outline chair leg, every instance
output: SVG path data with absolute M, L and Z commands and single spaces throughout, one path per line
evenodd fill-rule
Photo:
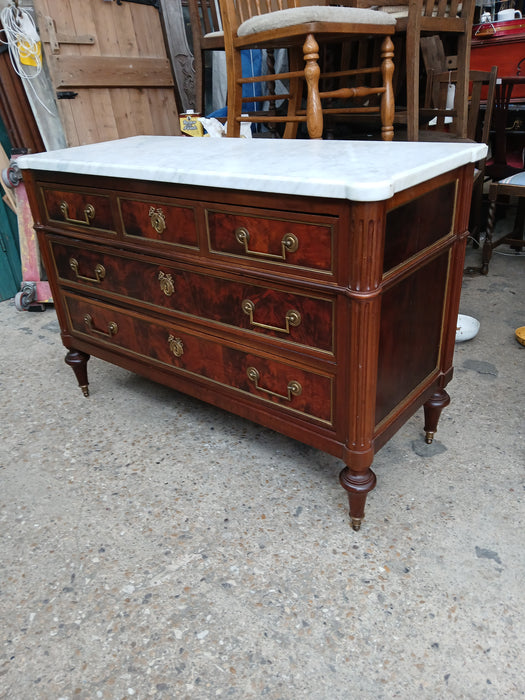
M 323 118 L 321 105 L 321 101 L 319 95 L 319 83 L 320 69 L 318 64 L 319 52 L 319 46 L 313 34 L 308 34 L 303 47 L 303 56 L 305 63 L 305 67 L 304 72 L 307 85 L 307 106 L 306 110 L 308 135 L 312 139 L 321 139 L 323 130 Z
M 394 134 L 393 124 L 395 107 L 392 83 L 392 79 L 394 71 L 394 64 L 393 60 L 394 54 L 394 46 L 390 36 L 387 36 L 382 43 L 381 50 L 381 69 L 383 84 L 385 91 L 382 95 L 381 100 L 381 128 L 382 140 L 387 141 L 393 140 Z
M 488 274 L 488 267 L 492 254 L 493 246 L 492 241 L 495 222 L 496 206 L 496 194 L 489 192 L 489 200 L 490 202 L 487 220 L 486 235 L 482 251 L 482 255 L 481 274 L 486 275 Z
M 303 86 L 303 82 L 301 78 L 289 78 L 288 117 L 295 117 L 301 106 Z M 302 55 L 298 49 L 292 48 L 289 52 L 289 71 L 294 72 L 302 69 Z M 299 123 L 296 121 L 291 121 L 286 123 L 285 129 L 283 135 L 283 139 L 295 139 L 297 135 Z
M 419 141 L 419 79 L 420 41 L 419 14 L 413 27 L 409 24 L 406 37 L 406 80 L 407 102 L 407 137 L 408 141 Z
M 520 252 L 525 244 L 525 240 L 522 246 L 519 242 L 519 238 L 524 239 L 525 235 L 525 198 L 519 198 L 518 205 L 513 231 L 510 237 L 512 240 L 513 238 L 511 247 L 517 252 Z
M 226 136 L 231 137 L 240 137 L 240 121 L 235 117 L 240 117 L 242 112 L 242 85 L 238 82 L 242 75 L 242 63 L 240 51 L 233 50 L 232 54 L 229 58 L 230 68 L 228 72 L 227 126 Z

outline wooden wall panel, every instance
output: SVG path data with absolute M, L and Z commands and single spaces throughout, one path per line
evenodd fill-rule
M 139 134 L 174 135 L 180 134 L 174 82 L 163 36 L 161 21 L 158 10 L 151 6 L 128 2 L 116 3 L 103 0 L 34 0 L 50 74 L 55 90 L 78 93 L 74 99 L 60 99 L 58 103 L 69 146 L 116 139 Z M 41 30 L 50 26 L 47 17 L 53 20 L 50 31 Z M 92 43 L 86 43 L 86 37 L 95 37 Z

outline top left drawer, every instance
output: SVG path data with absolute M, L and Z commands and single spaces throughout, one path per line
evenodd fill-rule
M 49 187 L 42 185 L 41 192 L 46 214 L 46 223 L 61 229 L 70 229 L 91 231 L 101 234 L 111 234 L 116 235 L 116 228 L 113 213 L 111 196 L 84 190 L 76 190 L 63 188 Z

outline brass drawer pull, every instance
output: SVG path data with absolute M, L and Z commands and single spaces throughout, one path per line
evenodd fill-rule
M 93 320 L 91 314 L 86 314 L 84 317 L 84 322 L 90 331 L 90 332 L 98 334 L 105 336 L 111 337 L 117 334 L 118 330 L 118 326 L 116 322 L 110 322 L 107 327 L 107 331 L 97 330 L 93 325 Z
M 248 230 L 244 227 L 240 227 L 235 230 L 235 238 L 244 248 L 246 253 L 252 255 L 271 259 L 286 260 L 287 253 L 292 253 L 297 251 L 299 244 L 298 238 L 293 233 L 286 233 L 281 240 L 281 254 L 275 254 L 249 250 L 249 243 L 250 235 Z
M 84 281 L 99 283 L 105 278 L 106 272 L 105 267 L 101 264 L 97 264 L 94 269 L 95 277 L 89 277 L 79 274 L 78 269 L 79 265 L 78 261 L 74 258 L 70 258 L 69 263 L 71 269 L 75 272 L 77 279 Z
M 164 213 L 162 209 L 160 208 L 155 209 L 152 205 L 149 210 L 149 215 L 152 228 L 156 231 L 159 235 L 163 233 L 166 228 L 166 221 Z
M 95 207 L 91 204 L 87 204 L 84 210 L 84 220 L 76 219 L 69 217 L 68 203 L 65 201 L 60 202 L 60 209 L 66 221 L 69 223 L 91 226 L 91 222 L 95 216 Z
M 288 310 L 285 316 L 285 326 L 284 328 L 258 322 L 254 321 L 253 315 L 255 308 L 255 304 L 249 299 L 245 299 L 241 306 L 244 313 L 249 316 L 251 325 L 262 328 L 267 330 L 271 330 L 288 334 L 290 333 L 290 327 L 298 327 L 301 323 L 301 316 L 299 312 L 295 310 Z
M 158 277 L 160 287 L 162 291 L 165 295 L 169 297 L 174 293 L 175 289 L 173 279 L 171 274 L 166 274 L 159 270 Z
M 257 389 L 270 395 L 290 401 L 292 400 L 293 396 L 300 396 L 302 392 L 302 386 L 297 380 L 291 380 L 287 386 L 287 395 L 285 396 L 262 387 L 258 384 L 260 377 L 259 371 L 253 367 L 249 367 L 247 370 L 247 375 L 250 381 L 252 381 Z
M 177 338 L 170 334 L 168 338 L 168 342 L 170 350 L 174 356 L 179 357 L 183 356 L 184 351 L 183 340 L 177 337 Z

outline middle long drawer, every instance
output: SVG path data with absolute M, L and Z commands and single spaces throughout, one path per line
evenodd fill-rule
M 330 426 L 334 423 L 334 375 L 320 370 L 309 369 L 284 361 L 280 358 L 245 346 L 239 346 L 203 332 L 188 329 L 182 324 L 169 320 L 153 320 L 136 311 L 124 310 L 107 303 L 66 292 L 63 296 L 70 332 L 90 344 L 89 352 L 97 355 L 97 346 L 130 357 L 148 366 L 152 365 L 170 371 L 174 375 L 205 383 L 217 390 L 238 392 L 267 407 L 275 406 L 308 419 L 314 419 Z
M 126 254 L 99 246 L 86 244 L 74 245 L 59 238 L 49 237 L 49 243 L 59 281 L 110 298 L 118 296 L 169 311 L 178 316 L 192 317 L 278 339 L 285 342 L 305 346 L 330 354 L 334 354 L 334 329 L 335 301 L 333 297 L 304 293 L 221 277 L 208 270 L 197 271 L 153 260 L 131 253 Z

